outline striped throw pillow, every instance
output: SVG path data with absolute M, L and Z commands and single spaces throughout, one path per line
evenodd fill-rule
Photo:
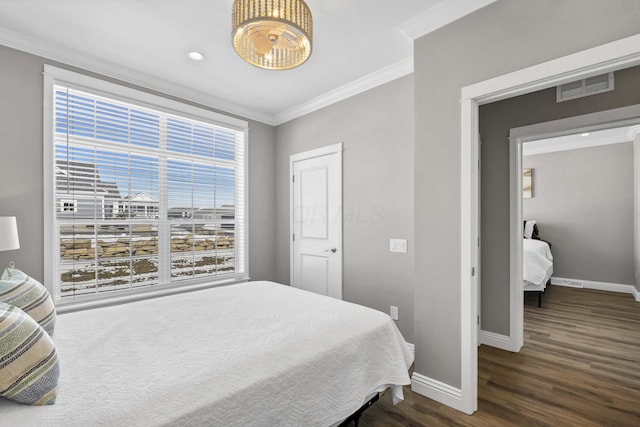
M 58 355 L 52 339 L 37 322 L 17 307 L 0 302 L 0 396 L 28 405 L 47 405 L 54 404 L 56 399 L 59 375 L 59 366 Z
M 56 317 L 56 312 L 54 304 L 48 291 L 43 285 L 20 270 L 10 268 L 6 268 L 0 279 L 0 302 L 4 302 L 20 308 L 38 322 L 49 335 L 53 337 Z

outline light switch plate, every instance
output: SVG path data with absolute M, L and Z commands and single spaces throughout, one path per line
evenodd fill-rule
M 389 244 L 389 252 L 403 253 L 407 253 L 407 240 L 405 239 L 390 239 Z

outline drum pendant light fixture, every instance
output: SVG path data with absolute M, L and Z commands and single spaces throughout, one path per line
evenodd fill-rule
M 312 15 L 304 0 L 235 0 L 233 5 L 232 18 L 232 41 L 234 49 L 242 59 L 257 67 L 274 70 L 285 70 L 297 67 L 305 62 L 310 56 L 312 49 L 312 34 L 313 28 Z

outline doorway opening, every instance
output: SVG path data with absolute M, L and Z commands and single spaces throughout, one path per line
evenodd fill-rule
M 462 186 L 461 215 L 461 342 L 462 351 L 461 376 L 461 394 L 458 409 L 470 414 L 477 410 L 477 391 L 478 357 L 477 342 L 478 290 L 475 269 L 479 264 L 478 255 L 479 219 L 477 185 L 479 174 L 479 106 L 546 88 L 640 64 L 640 34 L 590 49 L 463 88 L 461 99 L 461 182 Z
M 617 143 L 629 143 L 632 159 L 628 159 L 632 165 L 632 170 L 637 171 L 639 165 L 633 160 L 637 158 L 637 146 L 634 142 L 637 138 L 640 122 L 640 104 L 626 107 L 517 128 L 511 130 L 510 161 L 511 200 L 510 204 L 511 230 L 516 232 L 511 234 L 510 281 L 510 290 L 516 303 L 510 310 L 511 340 L 514 348 L 519 349 L 523 344 L 523 294 L 522 290 L 523 270 L 523 223 L 526 218 L 523 217 L 523 194 L 522 190 L 523 158 L 529 144 L 528 152 L 539 153 L 551 150 L 558 152 L 566 147 L 589 146 Z M 620 282 L 636 282 L 632 270 L 623 275 L 617 275 L 620 279 L 607 281 L 616 283 L 610 290 L 620 291 L 627 286 L 631 294 L 635 287 L 630 284 L 616 284 Z M 637 228 L 632 221 L 624 227 L 633 236 L 629 245 L 633 254 L 635 243 L 638 239 Z M 628 183 L 631 197 L 638 190 L 634 188 L 633 172 Z M 594 283 L 605 284 L 600 272 L 590 272 L 601 279 Z M 627 213 L 631 217 L 634 209 L 633 204 Z M 573 218 L 580 221 L 578 212 Z M 617 216 L 615 222 L 624 220 Z M 627 269 L 632 269 L 633 259 Z M 581 279 L 589 279 L 589 273 Z M 602 217 L 598 219 L 607 222 L 606 218 Z M 607 251 L 614 250 L 612 245 Z M 599 172 L 594 168 L 594 175 Z M 591 262 L 597 264 L 598 259 Z M 590 266 L 588 262 L 583 268 Z M 578 204 L 574 209 L 580 209 Z M 573 196 L 567 193 L 566 197 Z

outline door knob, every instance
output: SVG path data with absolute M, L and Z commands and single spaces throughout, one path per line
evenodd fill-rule
M 336 253 L 337 252 L 337 248 L 330 248 L 332 249 L 327 249 L 323 251 L 325 252 L 329 252 L 329 251 L 333 253 Z

